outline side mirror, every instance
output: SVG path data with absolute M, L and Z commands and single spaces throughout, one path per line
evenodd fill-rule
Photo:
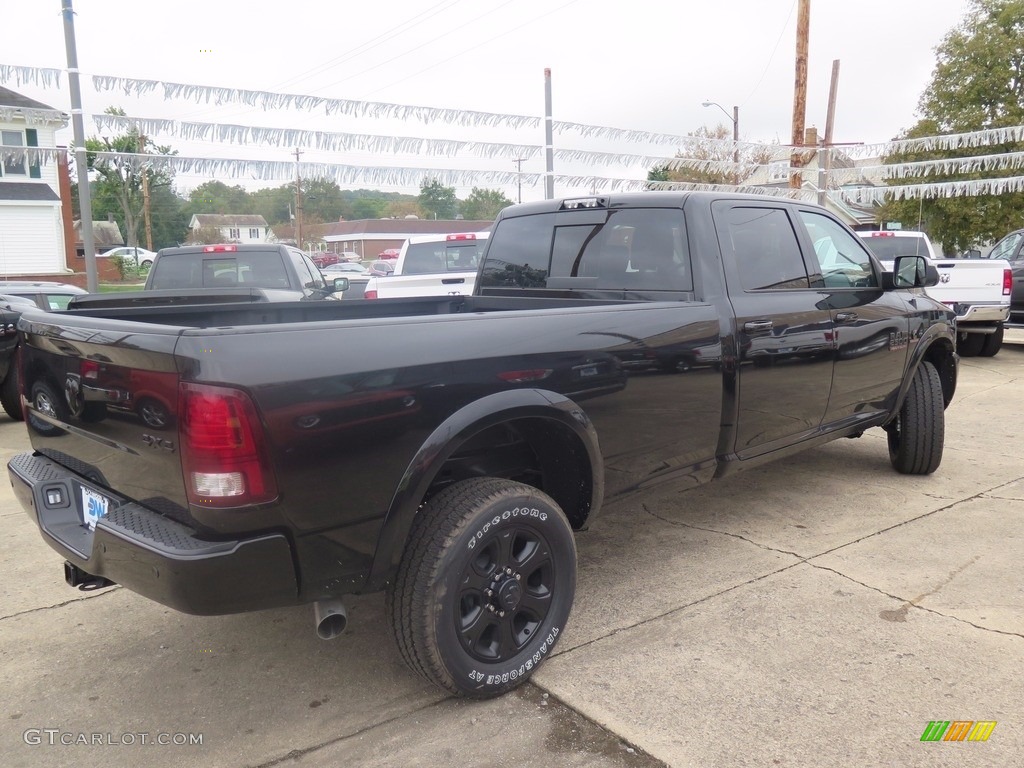
M 906 255 L 896 257 L 893 270 L 893 283 L 895 288 L 923 288 L 937 285 L 939 281 L 939 274 L 937 269 L 926 257 L 918 255 Z
M 345 277 L 339 277 L 333 279 L 333 292 L 343 292 L 349 290 L 349 279 Z
M 972 259 L 980 259 L 982 255 L 980 249 L 971 249 L 963 253 L 963 258 Z

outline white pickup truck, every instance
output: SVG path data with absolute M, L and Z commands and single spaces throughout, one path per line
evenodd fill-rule
M 484 232 L 426 235 L 409 238 L 402 246 L 393 274 L 385 277 L 371 277 L 366 286 L 363 299 L 403 298 L 423 296 L 469 295 L 473 293 L 478 267 L 489 233 Z
M 956 312 L 957 350 L 961 356 L 994 356 L 1001 349 L 1005 324 L 1009 316 L 1013 274 L 1006 260 L 947 258 L 937 254 L 927 235 L 918 231 L 892 231 L 862 231 L 858 233 L 883 264 L 890 269 L 895 257 L 903 255 L 926 255 L 933 261 L 939 272 L 940 283 L 925 290 L 928 295 L 952 308 Z

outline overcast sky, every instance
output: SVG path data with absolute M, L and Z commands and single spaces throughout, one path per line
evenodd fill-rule
M 74 0 L 76 37 L 86 116 L 115 104 L 134 116 L 377 134 L 544 144 L 543 129 L 516 130 L 332 117 L 297 110 L 276 112 L 95 92 L 88 76 L 96 74 L 415 105 L 543 116 L 545 66 L 552 69 L 553 116 L 557 120 L 683 135 L 704 125 L 732 124 L 717 107 L 702 108 L 702 101 L 719 102 L 729 114 L 738 105 L 742 140 L 788 143 L 791 137 L 797 0 L 634 0 L 614 2 L 607 0 L 292 0 L 281 4 L 183 0 Z M 834 142 L 888 141 L 915 122 L 917 104 L 935 66 L 934 49 L 967 12 L 968 0 L 811 0 L 807 124 L 824 130 L 832 61 L 841 60 Z M 0 63 L 64 69 L 67 65 L 60 0 L 3 1 L 2 15 L 8 32 L 0 49 Z M 186 155 L 290 160 L 290 148 L 245 147 L 153 137 Z M 396 155 L 306 153 L 303 159 L 357 165 L 432 166 L 431 159 Z M 60 90 L 6 82 L 0 84 L 66 111 L 71 106 L 65 76 Z M 556 148 L 648 153 L 650 147 L 596 142 L 561 133 L 555 137 Z M 465 156 L 446 161 L 454 168 L 504 169 L 512 163 Z M 556 168 L 555 172 L 607 174 L 600 167 Z M 205 179 L 180 176 L 179 188 L 195 187 Z M 523 200 L 543 197 L 540 187 L 523 190 Z M 542 161 L 529 161 L 523 171 L 542 172 Z M 70 143 L 71 127 L 57 137 Z M 86 135 L 98 133 L 87 120 Z M 514 186 L 502 190 L 515 200 Z

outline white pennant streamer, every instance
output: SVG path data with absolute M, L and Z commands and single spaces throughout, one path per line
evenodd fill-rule
M 987 195 L 999 195 L 1009 193 L 1018 193 L 1024 191 L 1024 176 L 1002 178 L 944 182 L 886 187 L 874 187 L 848 188 L 840 190 L 840 195 L 848 201 L 863 204 L 884 202 L 890 195 L 892 199 L 933 199 Z
M 145 95 L 162 89 L 165 99 L 185 99 L 218 104 L 233 103 L 265 109 L 293 108 L 307 110 L 324 108 L 326 114 L 379 118 L 416 119 L 426 122 L 444 122 L 470 126 L 509 126 L 515 128 L 540 128 L 541 118 L 534 116 L 496 113 L 327 98 L 312 96 L 149 80 L 93 74 L 93 86 L 100 91 L 120 90 L 126 95 Z M 844 146 L 842 151 L 851 157 L 868 157 L 915 151 L 947 150 L 1024 141 L 1024 126 L 1010 126 L 949 135 L 898 140 L 882 143 Z M 689 148 L 697 145 L 719 149 L 793 149 L 788 146 L 685 136 L 553 120 L 553 131 L 575 133 L 583 137 Z M 0 64 L 0 81 L 15 80 L 18 84 L 29 83 L 46 87 L 59 87 L 61 70 Z
M 56 160 L 60 156 L 66 155 L 66 151 L 62 148 L 41 147 L 9 146 L 0 145 L 0 162 L 8 162 L 20 163 L 27 160 L 29 165 L 48 164 Z
M 45 88 L 59 88 L 61 75 L 63 70 L 48 68 L 39 68 L 4 64 L 0 64 L 0 81 L 7 82 L 14 81 L 17 85 L 30 84 Z

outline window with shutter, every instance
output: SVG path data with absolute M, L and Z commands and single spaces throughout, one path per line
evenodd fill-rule
M 26 146 L 31 147 L 38 147 L 38 137 L 36 129 L 29 128 L 25 130 L 26 140 Z M 29 174 L 30 178 L 41 178 L 41 171 L 40 164 L 38 161 L 29 165 Z

